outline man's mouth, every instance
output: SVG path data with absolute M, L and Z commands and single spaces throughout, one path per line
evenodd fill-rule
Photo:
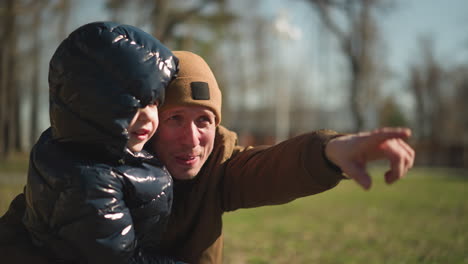
M 191 166 L 197 163 L 199 159 L 199 156 L 197 155 L 177 155 L 179 156 L 175 156 L 175 159 L 178 164 L 186 166 Z

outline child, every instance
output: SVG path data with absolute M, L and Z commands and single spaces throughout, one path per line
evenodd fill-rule
M 25 189 L 26 209 L 23 221 L 35 244 L 48 253 L 57 262 L 76 263 L 176 263 L 158 251 L 158 243 L 169 214 L 172 201 L 172 179 L 159 161 L 143 150 L 143 146 L 155 132 L 158 125 L 157 106 L 163 103 L 166 85 L 177 75 L 178 61 L 169 50 L 153 37 L 135 27 L 108 22 L 97 22 L 82 26 L 70 34 L 60 45 L 51 59 L 49 73 L 51 127 L 45 131 L 32 149 L 27 184 Z

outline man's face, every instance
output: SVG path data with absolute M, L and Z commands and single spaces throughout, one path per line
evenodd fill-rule
M 198 106 L 181 106 L 166 110 L 160 114 L 160 122 L 159 127 L 152 142 L 153 149 L 175 179 L 184 180 L 195 178 L 213 150 L 216 126 L 214 113 L 206 107 Z
M 157 104 L 151 104 L 139 109 L 130 124 L 127 130 L 129 134 L 129 139 L 127 143 L 127 147 L 131 150 L 135 152 L 141 151 L 146 142 L 153 136 L 156 131 L 159 122 L 158 115 L 158 109 Z

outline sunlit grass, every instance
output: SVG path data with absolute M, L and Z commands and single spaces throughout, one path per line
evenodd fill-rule
M 374 177 L 374 185 L 371 191 L 362 191 L 353 181 L 342 182 L 336 189 L 315 196 L 301 199 L 287 205 L 250 209 L 226 214 L 224 218 L 225 228 L 225 263 L 407 263 L 468 263 L 468 203 L 467 198 L 468 176 L 467 171 L 440 169 L 414 169 L 407 178 L 391 186 L 384 184 L 382 177 Z M 381 172 L 375 170 L 374 175 Z
M 0 216 L 4 214 L 5 213 L 14 197 L 23 191 L 24 184 L 10 184 L 8 185 L 4 184 L 0 184 Z
M 0 176 L 3 180 L 4 179 L 8 173 L 23 173 L 27 171 L 28 164 L 29 160 L 29 154 L 27 153 L 13 153 L 5 160 L 1 160 L 0 163 Z
M 26 182 L 26 178 L 28 163 L 28 153 L 16 153 L 10 156 L 8 160 L 4 160 L 0 162 L 0 216 L 4 214 L 8 208 L 9 205 L 12 199 L 23 190 L 23 188 Z

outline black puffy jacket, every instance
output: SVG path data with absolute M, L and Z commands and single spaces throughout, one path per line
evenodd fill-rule
M 172 179 L 160 162 L 147 152 L 133 153 L 126 148 L 128 137 L 126 129 L 139 108 L 155 101 L 164 101 L 164 88 L 177 73 L 178 61 L 168 49 L 150 35 L 135 27 L 107 22 L 98 22 L 85 25 L 72 32 L 60 45 L 51 59 L 49 74 L 51 127 L 43 133 L 31 152 L 27 184 L 25 189 L 26 209 L 23 221 L 35 244 L 58 260 L 67 263 L 176 263 L 158 251 L 158 242 L 170 212 L 172 200 Z

